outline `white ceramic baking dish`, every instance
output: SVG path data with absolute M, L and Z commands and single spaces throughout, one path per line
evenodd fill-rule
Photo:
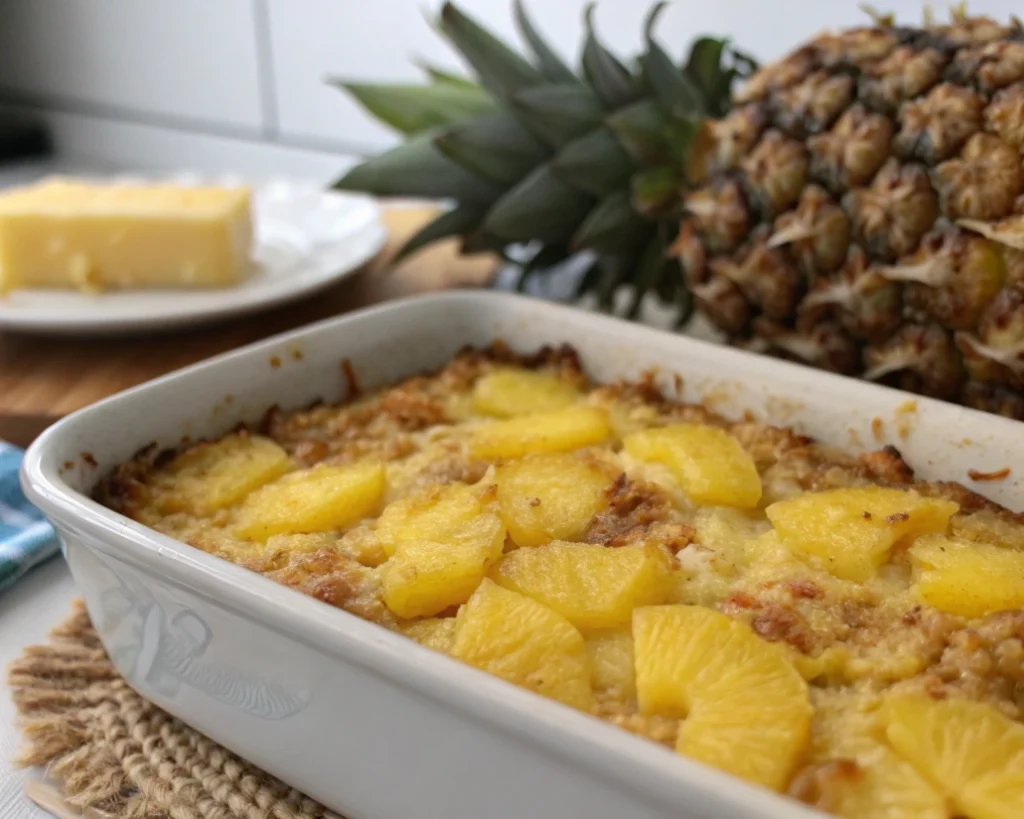
M 172 446 L 182 438 L 221 434 L 240 421 L 255 421 L 274 403 L 289 409 L 345 396 L 341 360 L 349 358 L 363 385 L 371 388 L 446 362 L 462 345 L 483 345 L 498 337 L 523 350 L 567 341 L 577 347 L 589 372 L 601 381 L 658 367 L 667 386 L 680 374 L 686 398 L 706 397 L 727 414 L 747 411 L 850 448 L 876 447 L 887 433 L 922 476 L 966 482 L 969 467 L 986 472 L 1012 467 L 1008 479 L 977 485 L 981 492 L 1013 508 L 1022 508 L 1024 425 L 1003 419 L 909 395 L 553 304 L 495 293 L 455 293 L 407 300 L 317 324 L 192 366 L 84 409 L 47 430 L 29 449 L 22 474 L 25 491 L 57 526 L 70 567 L 106 647 L 119 670 L 141 694 L 240 755 L 352 819 L 738 819 L 819 815 L 794 803 L 674 755 L 670 751 L 442 656 L 390 632 L 154 532 L 91 501 L 87 495 L 98 476 L 145 445 Z

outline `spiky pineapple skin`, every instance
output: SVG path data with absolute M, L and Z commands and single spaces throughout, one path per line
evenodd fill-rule
M 1024 420 L 1024 28 L 956 14 L 948 24 L 910 28 L 879 19 L 874 25 L 821 35 L 759 71 L 734 95 L 732 112 L 708 124 L 691 165 L 698 168 L 698 185 L 683 194 L 683 216 L 675 249 L 698 308 L 733 344 Z

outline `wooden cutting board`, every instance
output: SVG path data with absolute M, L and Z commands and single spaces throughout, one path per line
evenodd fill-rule
M 436 244 L 395 266 L 388 263 L 398 247 L 436 212 L 428 207 L 392 207 L 383 211 L 390 238 L 384 250 L 364 269 L 333 287 L 298 303 L 203 328 L 124 338 L 53 338 L 0 332 L 0 438 L 24 447 L 47 426 L 71 412 L 127 388 L 214 355 L 308 323 L 393 298 L 451 288 L 487 286 L 497 269 L 497 261 L 491 256 L 459 257 L 453 241 Z

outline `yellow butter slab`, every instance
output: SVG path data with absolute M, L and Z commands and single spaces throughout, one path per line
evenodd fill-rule
M 76 289 L 86 291 L 121 289 L 219 287 L 238 283 L 248 275 L 253 238 L 250 193 L 247 189 L 146 184 L 101 184 L 56 178 L 0 194 L 0 293 L 26 288 Z

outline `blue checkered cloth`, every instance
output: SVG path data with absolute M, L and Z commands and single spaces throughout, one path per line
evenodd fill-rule
M 28 502 L 20 488 L 18 474 L 23 455 L 20 449 L 0 441 L 0 591 L 12 585 L 33 567 L 53 556 L 59 551 L 59 544 L 51 526 L 37 509 Z

